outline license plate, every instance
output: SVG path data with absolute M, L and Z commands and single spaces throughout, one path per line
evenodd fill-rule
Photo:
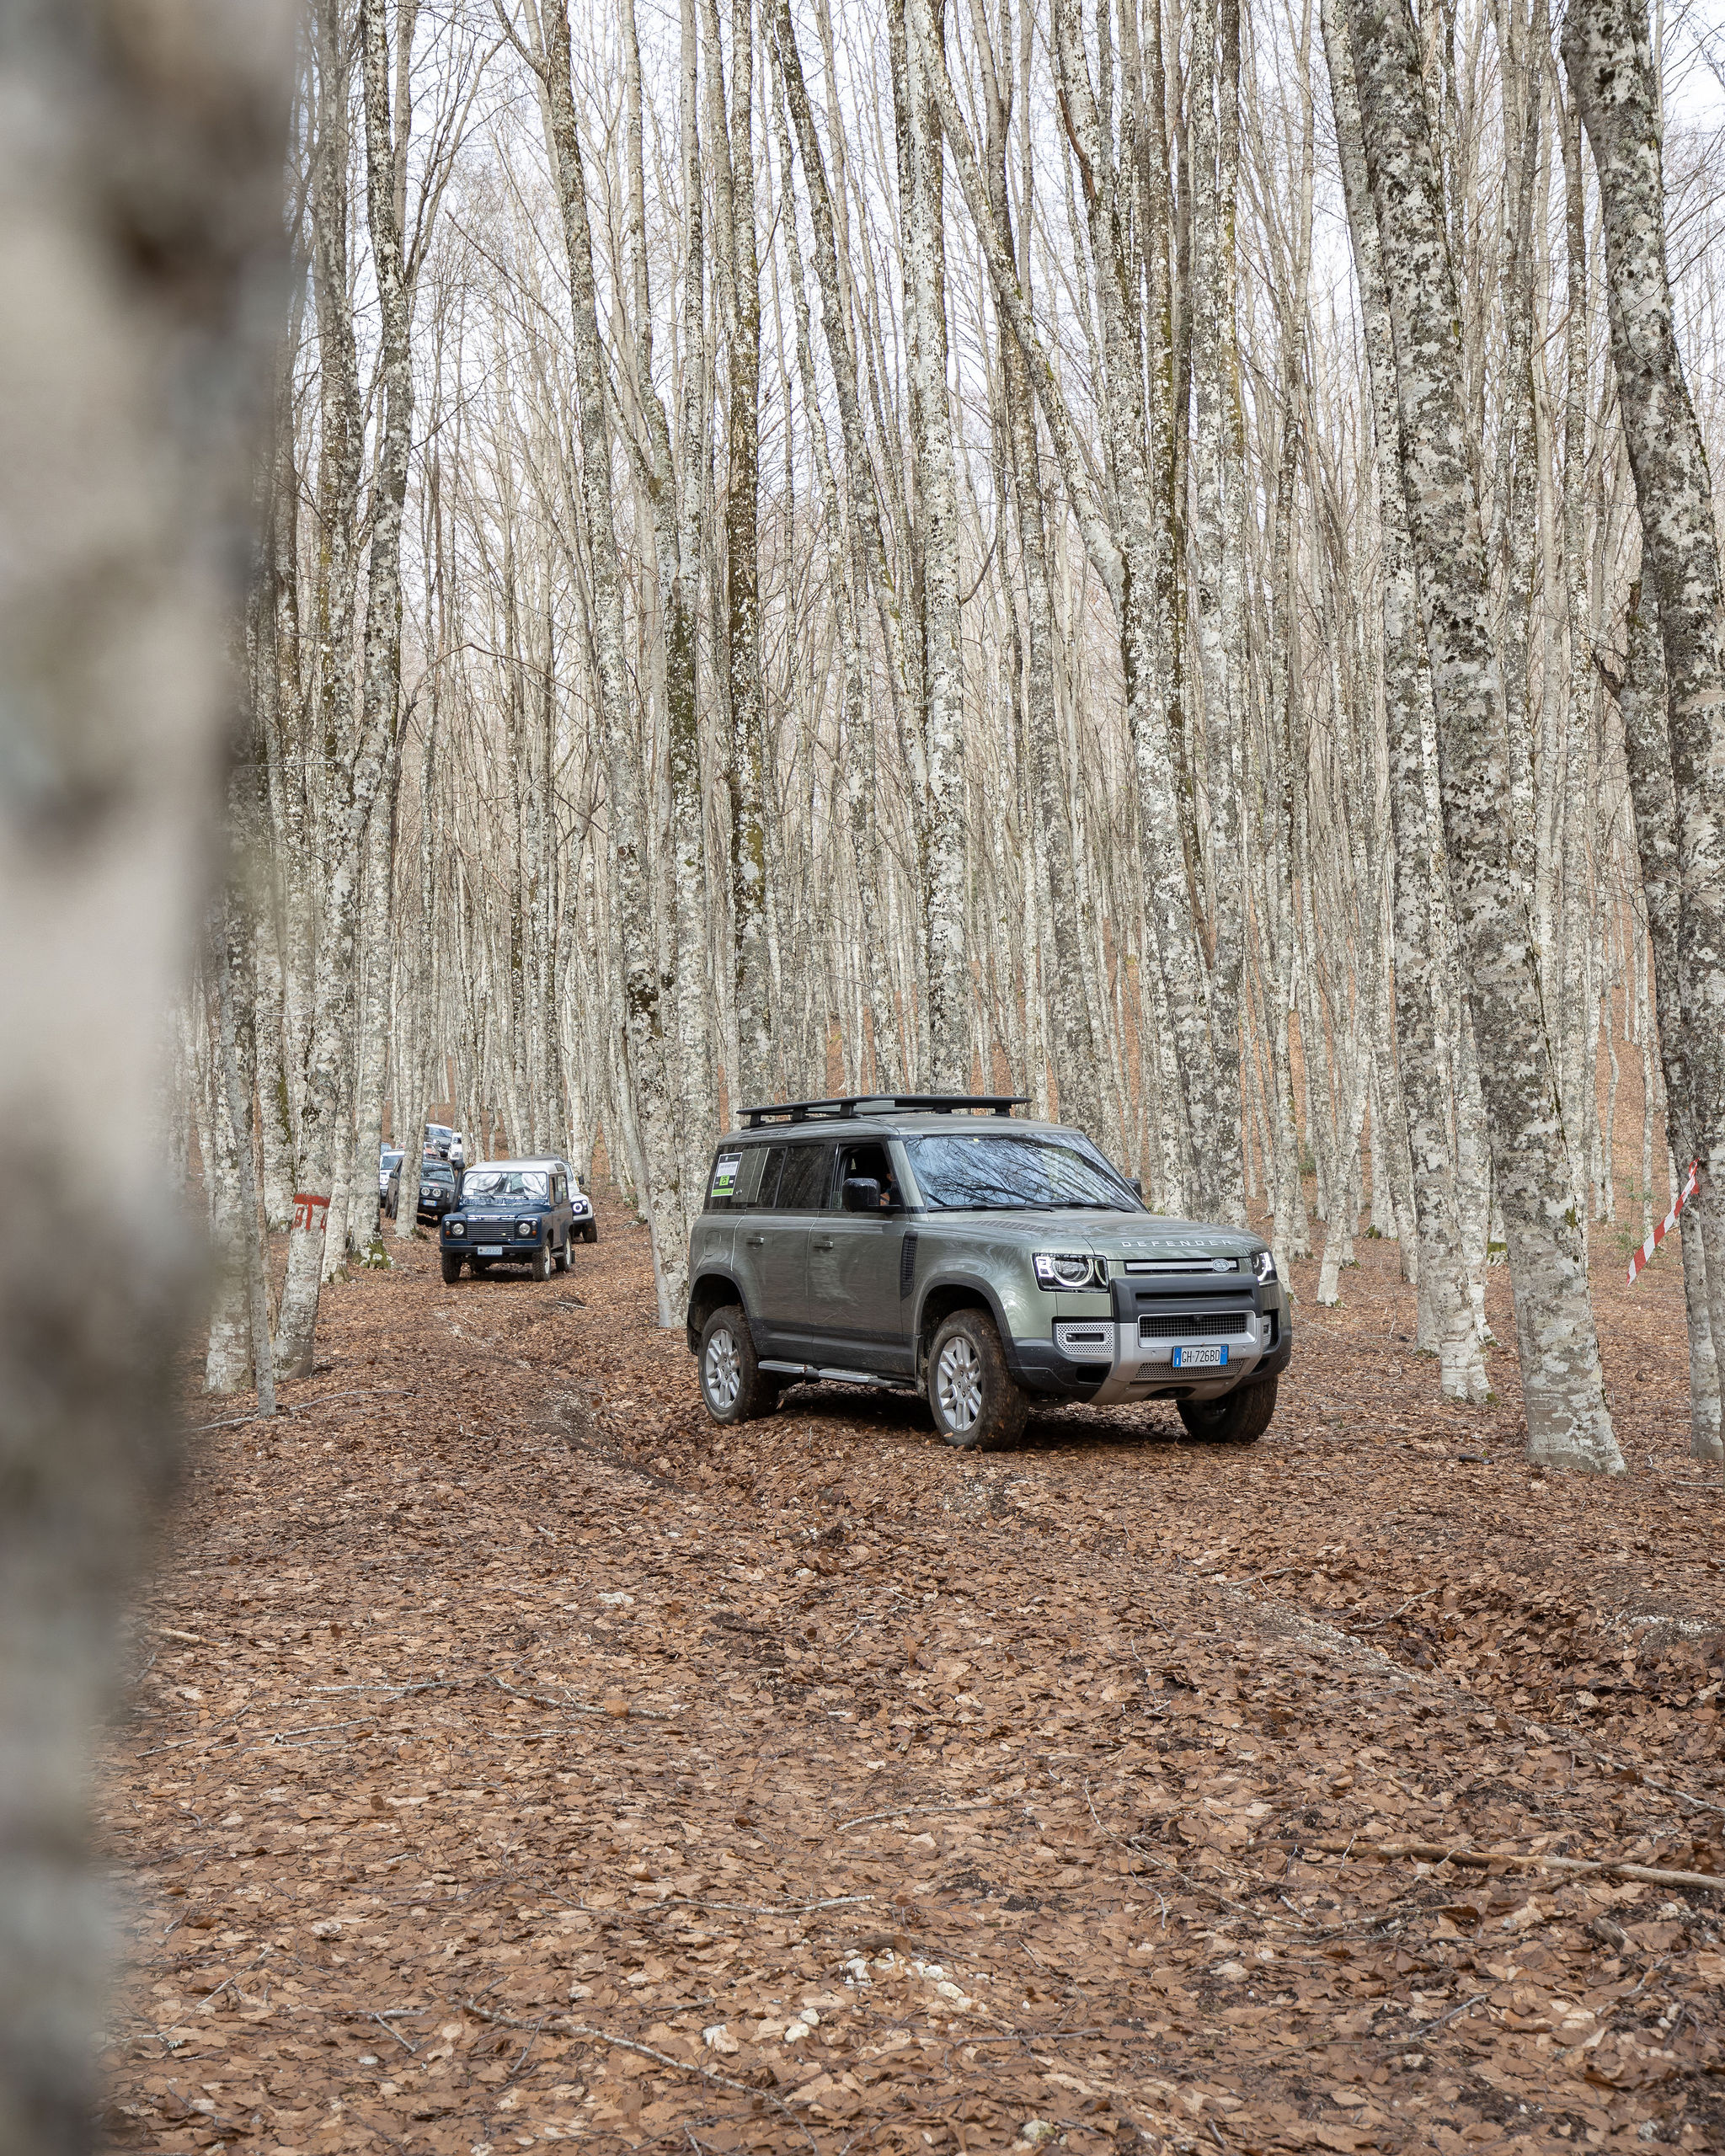
M 504 1254 L 503 1246 L 499 1245 L 478 1246 L 476 1255 L 491 1257 L 499 1257 Z
M 1224 1368 L 1227 1361 L 1227 1347 L 1218 1343 L 1196 1346 L 1175 1347 L 1172 1353 L 1172 1364 L 1175 1369 Z

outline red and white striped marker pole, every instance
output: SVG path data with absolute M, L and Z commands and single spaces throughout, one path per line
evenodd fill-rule
M 1641 1272 L 1651 1260 L 1658 1246 L 1673 1227 L 1687 1203 L 1698 1188 L 1699 1160 L 1690 1161 L 1685 1181 L 1667 1216 L 1641 1247 L 1630 1259 L 1626 1284 L 1632 1285 Z

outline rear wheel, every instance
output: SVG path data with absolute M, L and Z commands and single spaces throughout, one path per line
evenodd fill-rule
M 572 1229 L 566 1235 L 562 1249 L 558 1254 L 557 1262 L 559 1270 L 566 1273 L 571 1269 L 573 1263 L 574 1233 Z
M 1183 1401 L 1177 1403 L 1180 1417 L 1188 1435 L 1197 1439 L 1220 1442 L 1249 1443 L 1260 1438 L 1271 1422 L 1277 1401 L 1278 1377 L 1273 1376 L 1258 1383 L 1247 1385 L 1220 1398 L 1209 1401 Z
M 441 1261 L 442 1278 L 446 1284 L 455 1284 L 460 1278 L 463 1262 L 460 1257 L 446 1252 L 442 1253 Z
M 1002 1450 L 1015 1444 L 1023 1431 L 1029 1401 L 1011 1375 L 993 1320 L 979 1310 L 964 1310 L 951 1316 L 937 1329 L 929 1355 L 926 1390 L 937 1429 L 945 1442 L 959 1449 Z
M 538 1282 L 547 1281 L 552 1277 L 553 1267 L 553 1255 L 547 1231 L 547 1238 L 536 1249 L 530 1262 L 530 1277 Z
M 698 1355 L 699 1383 L 704 1404 L 713 1420 L 721 1424 L 736 1424 L 771 1412 L 777 1401 L 778 1388 L 772 1374 L 761 1372 L 745 1315 L 739 1305 L 727 1304 L 713 1312 L 702 1329 Z

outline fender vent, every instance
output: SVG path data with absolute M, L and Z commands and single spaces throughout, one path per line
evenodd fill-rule
M 913 1289 L 918 1236 L 915 1231 L 907 1231 L 901 1241 L 899 1279 L 899 1291 L 901 1301 L 909 1299 Z

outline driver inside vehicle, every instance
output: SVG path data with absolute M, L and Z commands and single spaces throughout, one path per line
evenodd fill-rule
M 842 1157 L 842 1181 L 865 1179 L 876 1182 L 879 1188 L 879 1207 L 884 1212 L 899 1209 L 902 1204 L 901 1194 L 885 1147 L 879 1143 L 866 1143 L 846 1149 Z

